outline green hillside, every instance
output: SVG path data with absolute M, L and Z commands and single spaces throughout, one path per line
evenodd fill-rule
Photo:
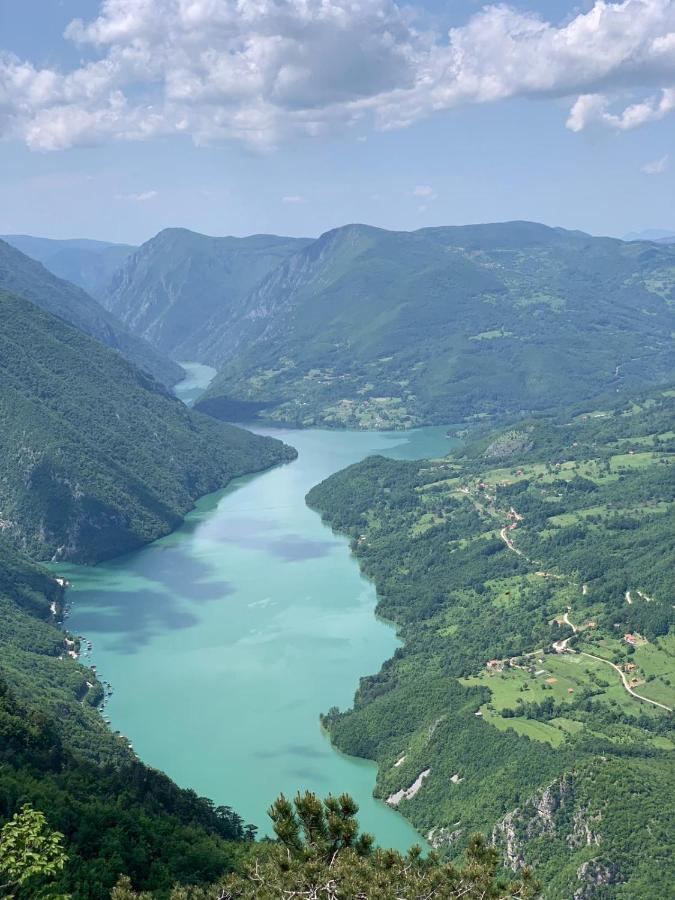
M 289 424 L 387 428 L 449 422 L 480 415 L 513 415 L 554 408 L 580 396 L 600 398 L 665 381 L 674 367 L 675 246 L 625 242 L 524 222 L 428 229 L 408 234 L 353 224 L 327 233 L 278 267 L 250 294 L 238 317 L 216 330 L 207 360 L 221 369 L 198 408 L 223 418 L 258 417 Z
M 136 248 L 130 245 L 85 239 L 70 239 L 62 240 L 36 237 L 28 235 L 2 235 L 0 238 L 26 255 L 41 263 L 53 274 L 80 287 L 93 297 L 97 297 L 107 285 L 114 273 Z
M 594 897 L 645 899 L 667 895 L 675 876 L 667 840 L 673 817 L 673 709 L 675 705 L 675 617 L 672 573 L 675 560 L 675 390 L 607 407 L 522 424 L 496 434 L 476 435 L 447 459 L 401 463 L 376 456 L 336 474 L 309 492 L 308 501 L 335 528 L 349 535 L 362 570 L 377 583 L 379 614 L 396 623 L 405 643 L 377 675 L 362 678 L 352 711 L 329 710 L 323 721 L 340 750 L 379 762 L 377 794 L 392 801 L 442 851 L 455 855 L 475 829 L 488 831 L 513 865 L 534 864 L 547 898 Z M 426 772 L 414 797 L 398 795 L 413 785 Z
M 207 236 L 179 228 L 170 228 L 163 231 L 139 248 L 115 274 L 102 298 L 102 302 L 136 334 L 145 338 L 162 351 L 179 360 L 207 360 L 212 354 L 211 346 L 214 332 L 224 330 L 246 296 L 267 274 L 307 244 L 308 240 L 268 235 L 256 235 L 244 238 Z
M 294 451 L 274 439 L 259 437 L 188 410 L 153 381 L 112 351 L 21 298 L 0 293 L 0 517 L 5 537 L 35 558 L 91 562 L 122 553 L 173 530 L 198 496 L 227 484 L 231 478 L 293 457 Z
M 184 377 L 180 366 L 163 356 L 142 339 L 130 332 L 124 325 L 81 289 L 75 285 L 56 277 L 41 264 L 0 239 L 0 290 L 24 297 L 48 312 L 59 317 L 87 335 L 118 351 L 124 357 L 165 384 L 172 385 Z

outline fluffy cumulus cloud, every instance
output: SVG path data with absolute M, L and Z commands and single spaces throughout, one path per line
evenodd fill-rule
M 665 117 L 675 108 L 675 0 L 596 1 L 590 10 L 558 24 L 504 5 L 487 5 L 464 24 L 442 35 L 420 27 L 411 8 L 389 0 L 102 0 L 96 18 L 72 21 L 64 37 L 79 46 L 87 61 L 71 71 L 40 68 L 7 52 L 0 55 L 0 133 L 21 138 L 33 149 L 52 150 L 110 139 L 138 140 L 161 134 L 187 133 L 199 144 L 233 138 L 264 148 L 292 134 L 316 135 L 372 119 L 379 128 L 402 127 L 433 113 L 463 104 L 494 102 L 519 95 L 570 99 L 568 127 L 575 132 L 595 125 L 623 131 Z

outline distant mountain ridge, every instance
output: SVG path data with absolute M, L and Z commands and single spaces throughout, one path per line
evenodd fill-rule
M 56 276 L 79 286 L 95 298 L 107 284 L 116 270 L 134 250 L 135 246 L 88 239 L 67 239 L 63 240 L 13 234 L 11 235 L 0 235 L 1 239 L 43 265 Z
M 0 240 L 0 289 L 24 297 L 49 312 L 58 316 L 83 332 L 117 351 L 140 368 L 148 372 L 165 385 L 171 385 L 183 378 L 183 371 L 176 363 L 165 357 L 140 337 L 134 334 L 81 288 L 56 276 L 40 263 L 4 241 Z
M 675 242 L 675 231 L 660 229 L 647 229 L 639 232 L 630 232 L 622 238 L 626 241 L 652 241 L 658 243 L 671 243 Z
M 205 360 L 218 367 L 220 372 L 197 407 L 222 418 L 256 417 L 289 424 L 387 428 L 456 421 L 476 415 L 513 415 L 665 380 L 675 364 L 674 329 L 675 248 L 657 244 L 627 243 L 527 222 L 429 228 L 413 232 L 392 232 L 364 225 L 349 225 L 326 233 L 270 273 L 247 297 L 238 316 L 213 329 Z
M 346 225 L 309 240 L 258 234 L 247 238 L 210 237 L 179 228 L 165 229 L 126 258 L 101 295 L 103 304 L 136 334 L 173 359 L 200 361 L 220 370 L 198 408 L 217 417 L 235 421 L 257 419 L 286 424 L 385 428 L 454 421 L 478 415 L 513 415 L 547 409 L 585 395 L 589 400 L 629 388 L 659 384 L 675 364 L 673 346 L 674 248 L 663 241 L 624 241 L 518 221 L 492 224 L 427 228 L 412 232 L 395 232 L 360 224 Z
M 115 273 L 102 296 L 103 305 L 138 334 L 175 359 L 202 360 L 208 356 L 212 329 L 225 326 L 249 292 L 271 271 L 311 241 L 307 239 L 260 235 L 245 237 L 211 237 L 180 228 L 170 228 L 162 231 L 135 251 Z

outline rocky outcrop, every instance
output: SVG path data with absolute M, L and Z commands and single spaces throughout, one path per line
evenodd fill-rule
M 414 798 L 421 788 L 424 781 L 431 773 L 431 769 L 424 769 L 418 776 L 409 788 L 399 790 L 387 797 L 386 801 L 389 805 L 396 806 L 404 799 L 410 800 Z
M 509 457 L 518 454 L 523 454 L 530 450 L 532 446 L 532 441 L 527 431 L 517 430 L 511 430 L 501 435 L 488 445 L 483 454 L 486 459 L 497 459 Z
M 600 835 L 593 830 L 593 826 L 602 822 L 602 812 L 592 815 L 587 807 L 580 807 L 575 812 L 573 818 L 573 829 L 566 839 L 567 843 L 571 848 L 576 849 L 586 846 L 599 845 L 601 841 Z
M 457 822 L 452 826 L 435 826 L 428 831 L 427 840 L 433 849 L 439 849 L 443 847 L 448 847 L 457 842 L 464 833 L 464 829 L 458 827 L 461 822 Z
M 528 841 L 546 834 L 554 834 L 557 830 L 557 814 L 573 800 L 573 789 L 572 782 L 567 776 L 563 776 L 529 798 L 522 807 L 518 807 L 509 813 L 494 826 L 491 837 L 491 843 L 503 851 L 507 865 L 514 871 L 525 864 L 524 852 Z
M 574 900 L 589 900 L 598 896 L 607 896 L 600 893 L 596 888 L 617 883 L 614 868 L 598 860 L 594 859 L 584 862 L 577 871 L 577 878 L 582 884 L 574 893 Z

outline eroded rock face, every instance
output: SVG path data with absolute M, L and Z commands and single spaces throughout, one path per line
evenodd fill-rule
M 590 900 L 598 895 L 597 888 L 606 885 L 616 884 L 616 874 L 613 867 L 599 860 L 595 859 L 586 862 L 581 865 L 577 871 L 577 879 L 583 883 L 574 893 L 574 900 Z
M 433 849 L 439 849 L 443 847 L 448 847 L 459 840 L 464 833 L 464 829 L 456 827 L 461 823 L 457 822 L 454 826 L 435 826 L 427 833 L 427 840 Z
M 528 431 L 514 429 L 502 435 L 492 442 L 485 450 L 483 455 L 487 459 L 493 459 L 506 458 L 519 453 L 521 454 L 527 452 L 532 446 L 532 442 Z
M 571 781 L 566 775 L 529 797 L 522 807 L 518 807 L 509 813 L 494 826 L 491 837 L 491 843 L 503 851 L 506 863 L 514 872 L 525 864 L 524 852 L 528 841 L 546 834 L 555 834 L 558 828 L 556 815 L 573 800 L 573 786 Z
M 599 845 L 601 841 L 601 835 L 593 831 L 593 827 L 598 825 L 602 820 L 602 813 L 599 812 L 595 815 L 591 815 L 588 807 L 584 806 L 577 809 L 574 814 L 573 819 L 573 829 L 566 839 L 567 843 L 571 848 L 576 849 L 586 846 Z

